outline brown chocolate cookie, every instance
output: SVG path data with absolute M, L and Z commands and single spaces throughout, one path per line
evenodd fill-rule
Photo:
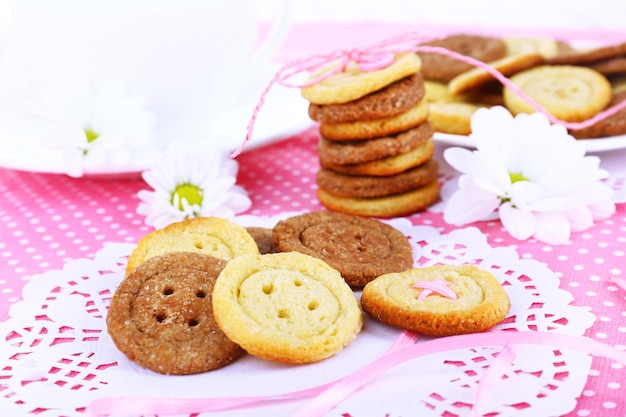
M 412 247 L 406 237 L 401 232 L 389 225 L 374 219 L 326 211 L 318 211 L 295 216 L 278 222 L 273 231 L 273 238 L 276 246 L 281 252 L 296 251 L 321 259 L 340 272 L 342 276 L 350 286 L 361 287 L 379 275 L 393 271 L 403 271 L 411 267 L 413 263 Z
M 371 120 L 336 123 L 320 123 L 319 128 L 320 135 L 330 140 L 342 141 L 372 139 L 394 135 L 417 126 L 426 120 L 428 116 L 428 104 L 426 100 L 422 99 L 415 105 L 408 110 L 397 115 L 389 117 Z
M 626 73 L 626 55 L 623 55 L 592 62 L 586 65 L 589 67 L 607 76 L 612 75 L 622 74 Z
M 337 212 L 360 216 L 383 218 L 391 218 L 404 216 L 424 210 L 439 199 L 439 185 L 437 180 L 434 180 L 429 183 L 411 190 L 405 192 L 378 197 L 363 198 L 355 197 L 342 197 L 331 194 L 318 187 L 318 198 L 322 205 L 328 209 Z
M 132 361 L 158 373 L 179 375 L 200 373 L 223 367 L 242 355 L 242 349 L 226 337 L 218 327 L 214 319 L 212 307 L 212 293 L 215 281 L 228 261 L 199 253 L 185 252 L 173 252 L 168 254 L 151 258 L 133 270 L 120 284 L 111 301 L 106 321 L 109 333 L 118 349 Z
M 331 164 L 321 163 L 322 168 L 349 175 L 376 176 L 381 176 L 394 175 L 420 165 L 430 159 L 434 154 L 435 150 L 433 142 L 430 138 L 414 148 L 404 153 L 379 159 L 357 164 Z
M 583 50 L 577 49 L 564 52 L 548 59 L 546 63 L 550 65 L 582 65 L 626 54 L 626 42 L 618 44 Z
M 476 59 L 483 62 L 488 63 L 505 57 L 507 53 L 507 48 L 505 43 L 500 39 L 488 37 L 460 34 L 462 35 L 455 35 L 423 43 L 422 45 L 441 47 Z M 458 75 L 473 68 L 473 66 L 457 59 L 439 54 L 433 53 L 420 53 L 418 55 L 422 61 L 421 71 L 424 79 L 447 82 Z
M 392 136 L 360 141 L 332 141 L 321 137 L 318 146 L 318 151 L 320 162 L 323 166 L 334 165 L 357 164 L 397 155 L 405 153 L 432 138 L 434 130 L 430 123 L 426 122 L 421 124 L 416 127 Z
M 258 227 L 247 227 L 246 229 L 255 241 L 259 249 L 259 253 L 262 254 L 275 253 L 276 249 L 273 244 L 272 239 L 272 229 L 268 228 Z
M 354 176 L 337 173 L 330 170 L 322 169 L 318 171 L 316 179 L 318 187 L 334 195 L 342 197 L 354 197 L 365 198 L 378 197 L 401 193 L 411 190 L 431 182 L 437 178 L 438 170 L 438 165 L 436 161 L 432 159 L 415 168 L 390 176 Z
M 626 134 L 626 109 L 622 109 L 613 115 L 596 123 L 589 127 L 577 130 L 571 130 L 570 134 L 578 139 L 586 139 L 620 135 Z M 613 106 L 621 102 L 626 99 L 626 90 L 615 94 L 609 106 Z
M 321 105 L 310 103 L 309 108 L 309 115 L 311 119 L 324 123 L 335 123 L 350 122 L 360 120 L 372 120 L 394 116 L 406 111 L 421 100 L 425 96 L 423 79 L 420 73 L 416 73 L 393 83 L 380 90 L 353 101 L 337 104 Z

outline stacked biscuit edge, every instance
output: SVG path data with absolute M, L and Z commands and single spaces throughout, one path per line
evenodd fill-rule
M 342 72 L 334 74 L 318 83 L 302 89 L 302 96 L 309 101 L 309 117 L 319 123 L 320 138 L 318 148 L 320 167 L 316 178 L 319 202 L 329 210 L 364 216 L 388 218 L 408 215 L 425 209 L 439 199 L 438 166 L 433 158 L 434 150 L 432 139 L 434 131 L 428 120 L 429 110 L 425 94 L 424 82 L 420 71 L 421 61 L 415 53 L 403 53 L 395 56 L 392 64 L 376 71 L 361 71 L 356 63 L 350 63 Z

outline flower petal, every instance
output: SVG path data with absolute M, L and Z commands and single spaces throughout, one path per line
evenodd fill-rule
M 458 147 L 453 147 L 444 149 L 443 156 L 447 163 L 451 165 L 455 169 L 460 172 L 464 173 L 468 173 L 475 172 L 481 168 L 478 165 L 478 160 L 474 157 L 473 153 L 467 149 Z
M 525 240 L 531 237 L 535 233 L 537 222 L 535 216 L 532 212 L 513 207 L 510 203 L 505 203 L 499 207 L 500 218 L 505 229 L 515 238 L 519 240 Z
M 444 210 L 444 220 L 448 223 L 458 225 L 466 224 L 483 219 L 499 207 L 500 201 L 495 195 L 485 192 L 481 189 L 476 187 L 468 187 L 455 192 L 448 202 Z
M 533 236 L 538 240 L 553 245 L 561 245 L 569 242 L 570 235 L 571 231 L 570 224 L 565 214 L 560 212 L 543 212 L 535 214 L 537 222 L 536 230 Z

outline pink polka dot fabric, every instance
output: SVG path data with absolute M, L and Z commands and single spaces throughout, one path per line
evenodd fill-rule
M 70 178 L 66 176 L 0 169 L 0 319 L 7 320 L 9 305 L 21 299 L 21 289 L 30 276 L 51 270 L 61 269 L 66 262 L 72 259 L 92 257 L 107 242 L 135 242 L 151 230 L 135 211 L 138 204 L 137 191 L 149 188 L 138 175 L 125 178 Z M 585 336 L 621 349 L 626 349 L 626 291 L 613 282 L 613 278 L 626 278 L 626 204 L 618 204 L 615 215 L 584 232 L 573 234 L 571 245 L 551 246 L 534 240 L 520 241 L 513 240 L 497 221 L 474 223 L 486 236 L 491 246 L 513 246 L 521 257 L 543 262 L 561 277 L 561 287 L 573 295 L 572 305 L 587 307 L 598 319 Z M 315 174 L 319 168 L 317 156 L 317 129 L 312 127 L 299 134 L 280 142 L 245 152 L 238 159 L 240 166 L 239 183 L 249 192 L 253 205 L 247 214 L 268 217 L 284 212 L 323 210 L 316 196 Z M 591 374 L 576 409 L 569 416 L 625 415 L 626 409 L 623 399 L 626 375 L 622 365 L 601 358 L 594 360 Z M 443 233 L 455 229 L 443 221 L 441 213 L 426 211 L 408 217 L 413 223 L 438 227 Z

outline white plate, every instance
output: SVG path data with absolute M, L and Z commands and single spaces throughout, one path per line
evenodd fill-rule
M 245 150 L 257 148 L 289 137 L 305 129 L 312 124 L 307 111 L 308 104 L 300 95 L 298 90 L 275 85 L 269 92 L 255 122 L 252 138 L 246 145 Z M 44 148 L 37 144 L 25 142 L 23 146 L 7 145 L 12 138 L 0 135 L 0 167 L 25 171 L 45 173 L 66 173 L 60 154 Z M 247 124 L 251 117 L 258 98 L 256 91 L 262 91 L 264 85 L 252 90 L 250 96 L 242 99 L 235 109 L 226 112 L 218 118 L 219 122 L 212 125 L 214 130 L 209 135 L 217 138 L 216 146 L 231 151 L 238 149 L 245 137 Z M 85 166 L 84 176 L 108 176 L 135 175 L 149 167 L 149 157 L 139 157 L 122 167 L 94 169 Z
M 584 139 L 578 140 L 585 145 L 586 152 L 602 152 L 626 148 L 626 135 L 619 135 L 619 136 L 596 138 L 592 139 Z M 436 132 L 432 139 L 436 142 L 448 145 L 459 146 L 471 148 L 475 147 L 474 143 L 468 136 L 442 133 Z

